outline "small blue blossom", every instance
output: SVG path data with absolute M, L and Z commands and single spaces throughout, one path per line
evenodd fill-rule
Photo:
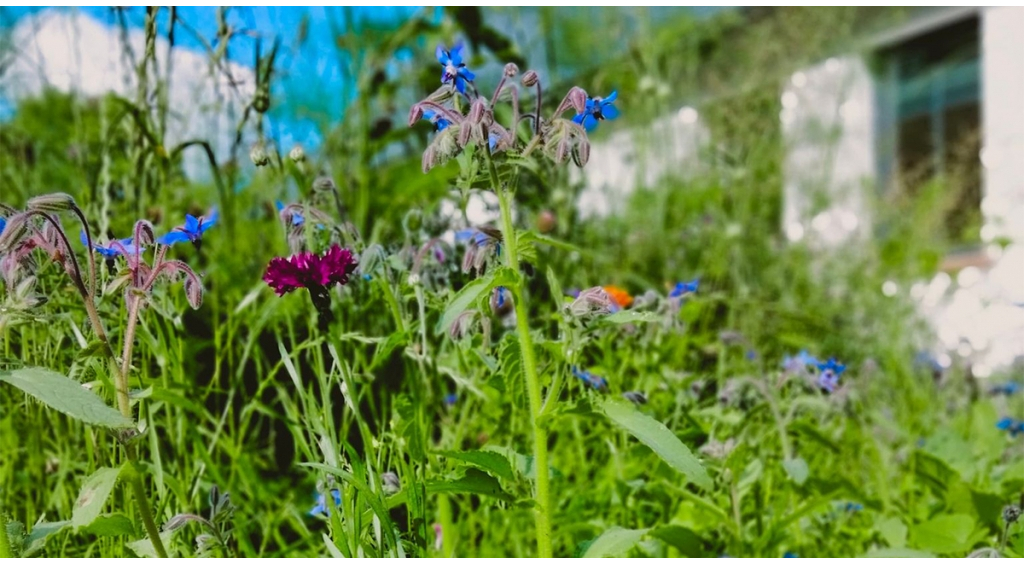
M 93 244 L 93 249 L 104 258 L 108 260 L 112 260 L 118 256 L 129 254 L 136 254 L 137 250 L 131 238 L 117 240 L 112 240 L 106 246 L 95 242 Z M 84 246 L 88 246 L 88 240 L 84 231 L 80 231 L 80 240 Z
M 799 558 L 799 556 L 795 553 L 788 551 L 784 553 L 783 558 Z
M 445 405 L 450 406 L 448 407 L 454 406 L 458 399 L 458 395 L 455 392 L 445 395 L 444 400 Z
M 675 298 L 694 293 L 698 290 L 699 282 L 699 278 L 688 282 L 678 282 L 672 290 L 669 295 L 670 298 Z
M 861 503 L 850 502 L 846 502 L 842 507 L 844 511 L 851 512 L 857 512 L 862 511 L 864 507 Z
M 611 120 L 619 117 L 619 111 L 613 104 L 617 97 L 617 91 L 613 91 L 611 94 L 604 98 L 598 97 L 587 99 L 584 112 L 576 115 L 572 121 L 581 125 L 589 132 L 596 128 L 598 121 L 607 119 Z
M 457 42 L 450 51 L 446 50 L 444 45 L 439 45 L 436 49 L 436 56 L 438 61 L 443 67 L 441 79 L 441 84 L 453 83 L 456 89 L 460 93 L 465 93 L 466 82 L 471 82 L 475 79 L 475 75 L 466 66 L 462 59 L 462 50 L 464 46 L 461 42 Z
M 309 513 L 310 516 L 317 516 L 319 515 L 330 516 L 329 509 L 326 504 L 326 498 L 324 494 L 318 492 L 316 496 L 316 503 Z M 331 492 L 336 507 L 341 504 L 341 492 L 337 489 L 332 489 Z
M 169 233 L 157 239 L 158 243 L 170 246 L 179 242 L 189 242 L 198 247 L 201 243 L 203 233 L 217 223 L 218 215 L 215 211 L 209 218 L 203 217 L 197 218 L 190 214 L 186 214 L 185 224 L 175 228 Z
M 429 121 L 434 125 L 434 130 L 438 132 L 442 131 L 451 125 L 450 121 L 446 119 L 438 113 L 431 110 L 425 110 L 422 115 L 422 119 Z
M 995 385 L 989 389 L 989 393 L 993 395 L 1003 395 L 1010 396 L 1020 391 L 1020 385 L 1014 381 L 1009 381 L 1000 385 Z
M 4 230 L 6 226 L 7 222 L 5 218 L 0 217 L 0 232 L 1 234 Z
M 575 367 L 571 368 L 573 375 L 583 381 L 585 384 L 598 391 L 606 391 L 608 384 L 606 379 L 602 377 L 593 374 L 588 371 L 583 371 Z
M 829 393 L 834 393 L 839 384 L 839 378 L 846 367 L 836 362 L 834 358 L 830 358 L 826 363 L 818 362 L 817 367 L 820 372 L 818 380 L 819 387 Z
M 292 215 L 292 225 L 298 227 L 296 226 L 301 226 L 304 222 L 304 216 L 300 213 L 294 212 L 290 215 Z M 285 208 L 285 204 L 278 199 L 275 203 L 276 208 L 280 213 Z
M 795 357 L 785 356 L 782 363 L 782 367 L 789 372 L 796 372 L 804 369 L 808 366 L 815 366 L 819 364 L 819 361 L 805 350 L 801 350 L 799 354 Z
M 1001 430 L 1008 431 L 1010 432 L 1011 437 L 1015 437 L 1019 434 L 1024 433 L 1024 420 L 1015 420 L 1010 417 L 1004 417 L 996 423 L 996 427 Z

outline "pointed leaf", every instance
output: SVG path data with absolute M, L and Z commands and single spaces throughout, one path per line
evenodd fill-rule
M 667 464 L 683 474 L 702 489 L 711 490 L 713 486 L 712 480 L 698 460 L 673 432 L 660 422 L 642 413 L 631 403 L 615 399 L 607 398 L 600 401 L 600 407 L 608 418 L 649 447 L 663 459 Z
M 582 557 L 587 558 L 597 558 L 623 556 L 642 539 L 649 529 L 625 529 L 618 527 L 612 527 L 604 532 L 588 546 Z
M 23 557 L 29 557 L 35 554 L 44 548 L 47 539 L 51 536 L 61 531 L 69 525 L 70 521 L 60 521 L 56 522 L 44 522 L 35 524 L 24 542 L 24 550 L 21 555 Z
M 87 479 L 81 490 L 73 508 L 71 524 L 77 531 L 92 524 L 98 517 L 116 482 L 121 470 L 120 468 L 100 468 Z
M 111 513 L 98 516 L 90 525 L 84 528 L 85 532 L 99 536 L 109 536 L 130 535 L 135 532 L 134 526 L 127 516 L 121 513 Z
M 458 452 L 454 451 L 441 452 L 440 455 L 452 460 L 456 460 L 469 464 L 486 471 L 496 477 L 513 481 L 514 477 L 511 466 L 507 457 L 497 452 L 479 450 L 475 451 Z
M 443 334 L 449 329 L 459 315 L 488 293 L 493 287 L 508 285 L 515 280 L 515 274 L 507 268 L 501 268 L 471 282 L 458 291 L 446 308 L 435 330 L 437 334 Z
M 0 372 L 0 382 L 5 382 L 19 389 L 50 407 L 85 423 L 111 428 L 130 428 L 135 424 L 120 413 L 103 402 L 97 395 L 86 389 L 79 383 L 59 373 L 41 367 L 32 367 Z

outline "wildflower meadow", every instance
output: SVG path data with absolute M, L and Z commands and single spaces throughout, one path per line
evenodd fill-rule
M 808 58 L 837 50 L 864 13 L 837 8 L 783 10 L 746 25 L 728 10 L 701 21 L 686 16 L 628 36 L 618 51 L 590 49 L 605 32 L 544 11 L 493 8 L 410 9 L 386 18 L 345 7 L 322 18 L 339 79 L 327 89 L 293 70 L 317 26 L 317 12 L 275 35 L 258 30 L 242 9 L 139 7 L 94 12 L 122 52 L 128 89 L 92 96 L 52 87 L 11 102 L 0 128 L 0 557 L 931 557 L 1024 556 L 1024 363 L 1005 364 L 980 377 L 967 356 L 945 353 L 908 292 L 882 292 L 935 274 L 951 243 L 935 234 L 942 210 L 929 200 L 877 206 L 887 228 L 847 246 L 822 246 L 814 234 L 787 239 L 782 222 L 784 176 L 778 93 L 759 94 L 796 60 L 792 52 L 765 47 L 792 25 Z M 613 155 L 657 154 L 658 144 L 626 139 L 669 122 L 676 95 L 711 125 L 700 166 L 671 158 L 677 170 L 629 193 L 611 192 L 607 213 L 583 214 Z M 316 123 L 315 141 L 283 141 L 320 98 L 341 109 Z M 208 103 L 180 104 L 173 88 L 197 68 Z M 542 62 L 513 30 L 521 14 L 538 43 L 564 37 Z M 0 42 L 0 59 L 20 56 L 18 41 Z M 727 96 L 700 95 L 722 84 L 738 84 Z M 192 68 L 174 57 L 188 47 L 197 55 Z

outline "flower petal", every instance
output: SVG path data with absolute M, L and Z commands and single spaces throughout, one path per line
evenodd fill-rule
M 197 231 L 199 227 L 199 223 L 198 219 L 194 216 L 190 214 L 186 214 L 186 218 L 184 227 L 184 231 L 193 232 Z
M 447 51 L 443 45 L 439 44 L 436 49 L 435 54 L 438 61 L 443 65 L 447 65 L 450 60 Z
M 156 243 L 170 246 L 179 242 L 186 242 L 190 240 L 188 234 L 181 231 L 172 231 L 156 240 Z
M 615 101 L 617 98 L 617 91 L 614 91 L 602 100 L 606 103 L 611 103 Z
M 604 119 L 611 120 L 616 119 L 619 115 L 619 111 L 614 105 L 608 104 L 602 104 L 601 111 L 602 116 Z

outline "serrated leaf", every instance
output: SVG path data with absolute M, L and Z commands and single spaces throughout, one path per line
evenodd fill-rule
M 600 407 L 607 417 L 653 450 L 670 466 L 683 474 L 702 489 L 711 490 L 713 486 L 712 480 L 696 457 L 664 424 L 638 411 L 632 403 L 610 398 L 606 398 L 600 401 Z
M 805 483 L 809 475 L 809 468 L 806 461 L 801 457 L 783 460 L 782 464 L 788 475 L 797 485 L 801 485 Z
M 73 508 L 71 523 L 77 533 L 81 529 L 90 525 L 97 519 L 116 482 L 121 470 L 120 468 L 100 468 L 89 477 L 83 485 Z
M 507 268 L 501 268 L 471 282 L 458 291 L 445 309 L 435 329 L 436 334 L 442 334 L 447 332 L 458 316 L 470 307 L 495 287 L 511 284 L 515 279 L 515 274 Z
M 660 321 L 661 317 L 652 312 L 644 312 L 624 310 L 603 317 L 601 320 L 606 323 L 619 324 L 636 323 L 653 322 Z
M 134 426 L 133 422 L 103 402 L 97 395 L 86 389 L 79 383 L 59 373 L 41 367 L 30 367 L 0 373 L 0 382 L 5 382 L 19 389 L 53 409 L 86 423 L 111 428 L 126 428 Z
M 452 451 L 438 453 L 449 459 L 467 463 L 486 471 L 491 474 L 497 477 L 513 481 L 514 477 L 508 458 L 503 455 L 496 452 L 479 450 L 462 452 Z
M 597 558 L 623 556 L 638 543 L 650 529 L 625 529 L 618 527 L 612 527 L 604 532 L 591 543 L 581 557 L 588 558 Z
M 134 526 L 129 518 L 121 513 L 112 513 L 98 516 L 91 524 L 84 528 L 85 532 L 99 536 L 108 536 L 129 535 L 135 532 Z
M 49 522 L 37 523 L 25 539 L 24 544 L 24 549 L 21 555 L 23 557 L 29 557 L 35 554 L 44 548 L 47 539 L 51 536 L 61 531 L 69 525 L 70 521 L 60 521 L 56 522 Z

